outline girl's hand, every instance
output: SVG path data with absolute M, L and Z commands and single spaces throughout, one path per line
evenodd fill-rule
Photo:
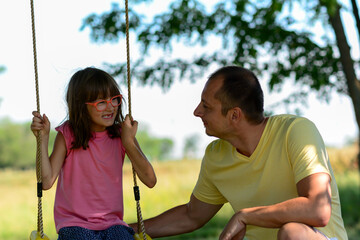
M 129 115 L 126 115 L 125 119 L 124 120 L 121 124 L 121 130 L 122 128 L 121 134 L 121 138 L 124 145 L 125 146 L 132 143 L 133 145 L 135 142 L 135 138 L 138 127 L 138 122 L 133 120 Z
M 48 118 L 44 113 L 42 117 L 37 111 L 33 111 L 32 114 L 34 116 L 30 127 L 34 135 L 37 136 L 37 135 L 40 130 L 41 136 L 49 136 L 50 130 L 50 122 Z
M 150 188 L 154 187 L 156 183 L 156 176 L 152 166 L 142 151 L 140 146 L 135 138 L 138 127 L 138 122 L 131 119 L 129 115 L 126 115 L 125 119 L 121 124 L 121 139 L 126 152 L 139 178 L 144 184 Z

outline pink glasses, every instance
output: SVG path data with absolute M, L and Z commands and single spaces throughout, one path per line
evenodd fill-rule
M 96 110 L 100 112 L 105 111 L 107 108 L 109 103 L 114 107 L 121 105 L 122 99 L 122 95 L 117 95 L 108 100 L 102 100 L 92 103 L 88 102 L 84 104 L 86 104 L 90 105 L 95 106 Z

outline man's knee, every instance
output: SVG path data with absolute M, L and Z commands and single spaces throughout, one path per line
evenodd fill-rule
M 304 224 L 291 222 L 291 223 L 284 224 L 279 230 L 278 233 L 278 240 L 294 240 L 307 239 L 308 234 L 307 233 L 310 227 Z

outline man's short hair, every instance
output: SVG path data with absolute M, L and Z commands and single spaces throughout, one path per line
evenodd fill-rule
M 263 116 L 264 108 L 263 110 L 264 101 L 263 92 L 261 88 L 260 84 L 257 78 L 254 73 L 249 70 L 242 67 L 236 66 L 228 66 L 220 68 L 216 71 L 209 77 L 209 81 L 210 81 L 216 78 L 223 78 L 223 86 L 219 89 L 215 95 L 215 98 L 221 102 L 222 106 L 222 114 L 226 115 L 231 108 L 238 107 L 242 110 L 246 117 L 248 121 L 255 123 L 259 123 L 263 120 Z

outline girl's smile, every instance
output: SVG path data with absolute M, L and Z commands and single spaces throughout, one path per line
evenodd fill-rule
M 114 116 L 113 112 L 112 114 L 108 114 L 103 116 L 104 119 L 112 119 Z

